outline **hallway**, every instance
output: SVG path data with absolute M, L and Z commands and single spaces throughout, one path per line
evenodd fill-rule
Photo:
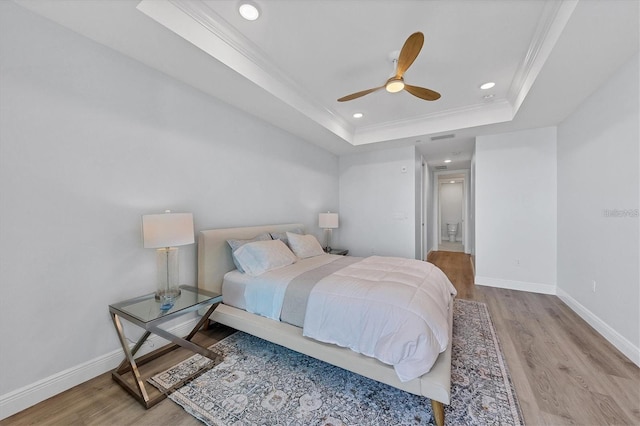
M 457 298 L 466 299 L 475 299 L 475 288 L 473 270 L 471 263 L 471 256 L 465 253 L 449 251 L 431 251 L 428 256 L 427 261 L 434 264 L 443 270 L 455 287 L 458 292 Z
M 463 242 L 454 242 L 444 241 L 439 244 L 438 251 L 457 252 L 464 252 L 464 247 L 462 243 Z

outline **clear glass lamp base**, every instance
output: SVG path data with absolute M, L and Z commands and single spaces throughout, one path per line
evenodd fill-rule
M 155 295 L 155 299 L 157 300 L 161 300 L 163 298 L 172 298 L 174 299 L 180 296 L 181 292 L 180 288 L 174 287 L 176 288 L 171 288 L 167 290 L 160 290 L 156 291 Z
M 180 297 L 181 291 L 178 286 L 178 279 L 179 275 L 178 266 L 178 249 L 174 247 L 157 249 L 157 289 L 155 295 L 155 299 L 159 301 L 161 305 L 161 309 L 166 310 L 170 309 L 174 304 L 176 298 Z

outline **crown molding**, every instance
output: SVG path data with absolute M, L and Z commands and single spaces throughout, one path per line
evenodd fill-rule
M 141 12 L 191 43 L 260 87 L 278 99 L 292 107 L 346 141 L 351 142 L 354 130 L 352 125 L 331 109 L 323 105 L 278 67 L 270 61 L 260 48 L 233 27 L 223 18 L 203 2 L 191 0 L 142 0 L 137 7 Z
M 513 106 L 515 115 L 525 99 L 551 53 L 577 5 L 579 0 L 548 0 L 539 19 L 530 45 L 511 83 L 508 93 L 507 98 Z
M 270 94 L 345 141 L 353 145 L 362 145 L 509 121 L 513 119 L 543 67 L 579 0 L 550 0 L 546 2 L 527 52 L 513 77 L 506 98 L 487 103 L 456 108 L 431 114 L 364 127 L 356 127 L 333 110 L 316 99 L 284 71 L 274 64 L 262 50 L 204 2 L 193 0 L 141 0 L 137 9 L 232 69 Z
M 505 99 L 499 99 L 492 102 L 461 107 L 430 114 L 363 127 L 357 128 L 354 137 L 353 145 L 360 145 L 412 137 L 419 135 L 432 134 L 466 128 L 509 121 L 514 118 L 513 106 Z

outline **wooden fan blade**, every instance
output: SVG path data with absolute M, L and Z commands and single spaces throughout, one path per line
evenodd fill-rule
M 429 89 L 416 86 L 406 85 L 405 83 L 404 89 L 413 95 L 422 99 L 430 101 L 434 101 L 440 98 L 441 96 L 439 93 Z
M 379 87 L 370 89 L 354 93 L 343 97 L 338 99 L 337 101 L 339 102 L 343 102 L 352 100 L 366 95 L 381 89 L 385 87 L 386 86 L 381 86 Z
M 412 64 L 415 60 L 420 52 L 424 43 L 424 35 L 420 32 L 415 32 L 405 42 L 401 50 L 398 60 L 396 74 L 396 78 L 401 78 L 406 71 Z

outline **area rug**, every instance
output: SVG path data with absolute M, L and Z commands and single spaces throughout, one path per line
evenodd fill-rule
M 411 394 L 363 377 L 241 332 L 237 332 L 212 346 L 224 354 L 224 361 L 210 369 L 168 396 L 192 415 L 208 425 L 381 425 L 434 425 L 429 399 Z M 452 368 L 452 402 L 444 408 L 446 425 L 523 425 L 523 418 L 495 331 L 485 304 L 472 301 L 456 300 L 454 307 L 453 351 Z M 148 380 L 159 389 L 170 389 L 194 371 L 207 366 L 210 361 L 198 354 Z

